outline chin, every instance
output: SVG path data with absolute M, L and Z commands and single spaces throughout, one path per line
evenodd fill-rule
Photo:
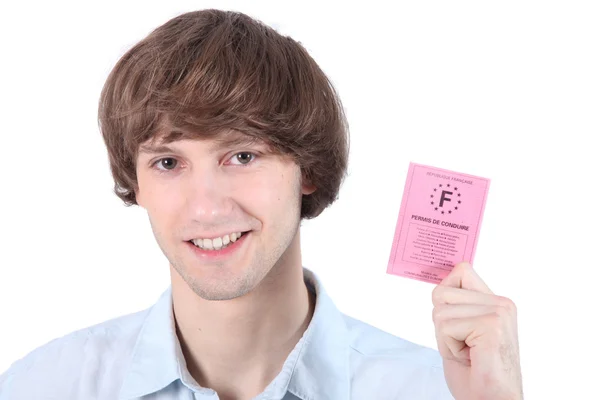
M 194 293 L 205 300 L 214 301 L 230 300 L 241 297 L 250 292 L 254 288 L 241 286 L 236 287 L 228 284 L 226 285 L 190 285 L 190 287 Z
M 220 273 L 210 276 L 199 274 L 188 275 L 188 277 L 183 276 L 184 280 L 192 291 L 201 298 L 206 300 L 213 301 L 231 300 L 245 295 L 253 290 L 259 282 L 255 282 L 255 274 L 247 274 L 238 275 L 229 271 L 226 273 Z

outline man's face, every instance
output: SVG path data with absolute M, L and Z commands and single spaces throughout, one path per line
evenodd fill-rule
M 152 229 L 158 244 L 173 268 L 196 294 L 207 300 L 224 300 L 239 297 L 254 289 L 286 253 L 290 251 L 299 227 L 301 199 L 302 194 L 311 194 L 316 188 L 302 184 L 300 169 L 290 158 L 270 152 L 265 143 L 219 147 L 214 139 L 200 140 L 181 140 L 167 144 L 170 149 L 153 153 L 139 151 L 136 167 L 139 188 L 136 192 L 137 203 L 147 210 Z M 210 250 L 197 248 L 189 240 L 197 238 L 208 239 L 240 231 L 250 231 L 234 243 L 225 255 L 216 257 Z M 233 131 L 227 134 L 242 135 Z

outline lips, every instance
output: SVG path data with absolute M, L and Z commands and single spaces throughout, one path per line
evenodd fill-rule
M 207 260 L 227 257 L 231 255 L 240 248 L 245 242 L 248 235 L 246 234 L 251 231 L 247 231 L 242 233 L 240 237 L 235 241 L 224 247 L 218 250 L 208 250 L 200 248 L 191 241 L 187 241 L 188 244 L 192 249 L 196 255 L 202 259 Z
M 224 235 L 224 236 L 213 239 L 208 239 L 207 247 L 203 244 L 207 243 L 207 239 L 194 239 L 187 241 L 204 250 L 215 250 L 219 249 L 224 248 L 234 243 L 247 233 L 250 231 L 238 231 L 237 234 Z

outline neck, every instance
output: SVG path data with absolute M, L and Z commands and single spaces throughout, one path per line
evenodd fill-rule
M 225 301 L 207 301 L 196 295 L 171 267 L 171 275 L 173 290 L 173 306 L 178 335 L 189 372 L 200 386 L 212 388 L 218 392 L 221 399 L 251 398 L 262 392 L 281 370 L 284 362 L 307 328 L 314 310 L 314 299 L 304 283 L 299 247 L 299 234 L 297 234 L 293 244 L 256 288 L 242 297 Z

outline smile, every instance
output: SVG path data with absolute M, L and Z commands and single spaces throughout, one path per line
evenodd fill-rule
M 242 247 L 246 240 L 250 231 L 246 232 L 241 232 L 239 237 L 235 236 L 235 240 L 231 241 L 225 245 L 221 244 L 218 248 L 206 248 L 202 247 L 206 239 L 202 239 L 201 246 L 200 246 L 193 242 L 200 242 L 200 239 L 198 239 L 187 241 L 188 244 L 197 256 L 203 259 L 215 259 L 229 256 Z
M 198 247 L 205 250 L 219 250 L 225 248 L 234 243 L 243 235 L 248 232 L 236 232 L 213 239 L 204 239 L 200 238 L 189 241 Z

